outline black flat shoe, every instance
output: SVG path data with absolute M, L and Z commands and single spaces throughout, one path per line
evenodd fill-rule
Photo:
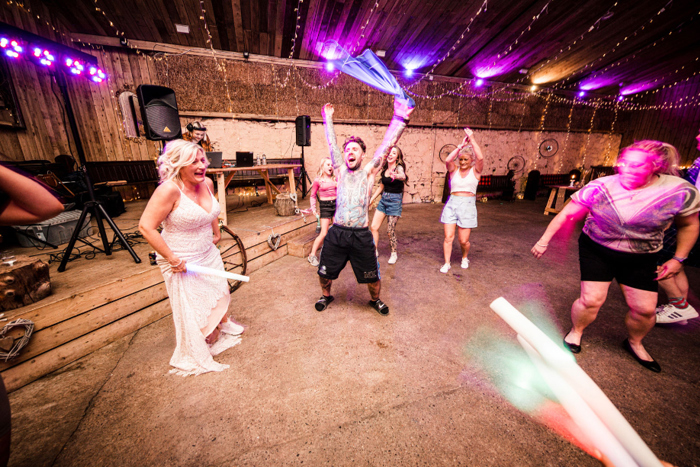
M 334 300 L 334 296 L 322 296 L 315 304 L 315 309 L 320 312 L 321 311 L 325 310 L 330 303 Z
M 632 355 L 637 362 L 647 369 L 657 373 L 661 372 L 661 368 L 659 364 L 654 360 L 649 361 L 641 359 L 635 352 L 629 343 L 628 339 L 624 339 L 626 340 L 621 344 L 625 350 Z
M 580 344 L 576 344 L 568 343 L 564 337 L 563 342 L 565 347 L 568 348 L 571 353 L 576 354 L 580 353 L 581 351 L 581 346 Z

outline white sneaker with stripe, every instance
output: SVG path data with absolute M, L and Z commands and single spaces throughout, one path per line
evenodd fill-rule
M 690 305 L 683 309 L 678 308 L 671 304 L 666 304 L 656 308 L 656 324 L 669 324 L 674 323 L 687 324 L 687 320 L 699 317 L 698 312 Z

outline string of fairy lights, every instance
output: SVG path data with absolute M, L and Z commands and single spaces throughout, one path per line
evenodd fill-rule
M 226 69 L 226 63 L 225 59 L 220 62 L 217 58 L 216 52 L 213 46 L 212 36 L 209 29 L 206 17 L 206 11 L 204 3 L 204 0 L 199 0 L 200 12 L 199 18 L 203 23 L 207 36 L 207 44 L 209 45 L 212 55 L 218 70 L 222 73 L 227 100 L 229 101 L 228 112 L 233 112 L 233 104 L 228 84 L 228 79 Z
M 688 83 L 699 74 L 700 70 L 674 82 L 657 86 L 672 76 L 684 73 L 689 64 L 659 76 L 649 83 L 650 88 L 628 96 L 591 96 L 586 98 L 566 89 L 572 80 L 582 75 L 608 56 L 616 52 L 629 40 L 650 29 L 649 25 L 673 4 L 670 0 L 650 18 L 646 20 L 631 33 L 618 40 L 612 48 L 559 81 L 540 89 L 522 84 L 583 42 L 588 34 L 596 30 L 618 5 L 617 0 L 582 33 L 569 44 L 561 46 L 558 53 L 546 60 L 513 83 L 486 82 L 481 79 L 464 79 L 449 87 L 446 81 L 434 80 L 433 72 L 450 57 L 456 55 L 459 46 L 471 31 L 476 20 L 488 10 L 488 0 L 484 0 L 452 46 L 431 65 L 427 73 L 419 75 L 403 88 L 414 97 L 433 101 L 449 97 L 457 99 L 461 106 L 462 99 L 488 99 L 488 124 L 491 129 L 494 103 L 520 102 L 524 104 L 530 99 L 544 99 L 544 104 L 538 130 L 543 133 L 548 112 L 553 104 L 570 106 L 563 148 L 565 150 L 569 141 L 574 110 L 578 107 L 592 109 L 583 156 L 584 163 L 598 109 L 609 110 L 614 114 L 605 159 L 607 163 L 611 153 L 614 129 L 618 119 L 618 111 L 651 111 L 681 109 L 700 106 L 700 93 L 692 86 L 688 86 L 685 95 L 653 104 L 644 103 L 647 97 Z M 298 114 L 299 112 L 298 81 L 307 88 L 319 90 L 335 85 L 340 73 L 335 71 L 330 78 L 317 84 L 308 81 L 294 59 L 303 15 L 303 0 L 298 0 L 294 11 L 296 18 L 287 65 L 270 64 L 275 92 L 275 113 L 279 112 L 279 91 L 292 84 Z M 96 13 L 102 17 L 120 40 L 121 44 L 145 59 L 157 62 L 164 61 L 166 77 L 168 73 L 167 59 L 169 55 L 184 55 L 194 49 L 179 53 L 151 52 L 131 44 L 125 36 L 125 32 L 112 21 L 97 0 L 93 0 Z M 208 24 L 204 0 L 199 0 L 201 14 L 199 18 L 206 33 L 208 49 L 223 80 L 229 112 L 233 111 L 233 103 L 227 75 L 227 58 L 220 58 L 220 53 L 215 49 Z M 664 36 L 653 42 L 587 76 L 588 80 L 602 77 L 607 73 L 627 63 L 639 54 L 650 48 L 662 46 L 665 40 L 700 15 L 698 11 L 689 18 L 674 27 Z M 102 46 L 69 36 L 18 0 L 7 0 L 7 4 L 23 10 L 45 24 L 66 40 L 87 46 L 107 56 L 108 52 Z M 549 0 L 510 44 L 499 52 L 490 67 L 496 66 L 498 61 L 508 55 L 519 45 L 526 34 L 548 9 L 553 0 Z M 349 49 L 352 55 L 364 43 L 375 13 L 379 9 L 380 1 L 375 0 L 358 32 L 357 40 Z M 117 120 L 124 121 L 114 88 L 108 87 Z M 413 90 L 426 79 L 430 80 L 425 94 Z M 522 126 L 527 106 L 523 105 L 519 131 Z M 126 132 L 123 127 L 119 132 L 127 140 Z M 691 64 L 700 61 L 699 55 Z M 560 161 L 560 170 L 563 164 L 563 157 Z M 280 77 L 281 68 L 285 77 Z
M 656 16 L 660 15 L 666 11 L 666 7 L 668 7 L 672 4 L 673 0 L 669 0 L 669 2 L 660 9 L 656 14 L 636 28 L 632 33 L 627 35 L 616 43 L 613 47 L 605 52 L 599 57 L 590 62 L 559 82 L 549 86 L 554 89 L 565 86 L 568 81 L 581 74 L 609 55 L 615 53 L 621 45 L 628 41 L 628 39 L 636 37 L 650 25 L 652 24 Z M 599 76 L 606 71 L 620 65 L 623 59 L 607 66 L 603 69 L 589 76 L 589 80 Z M 632 54 L 631 58 L 628 56 L 624 59 L 625 63 L 637 54 L 648 48 L 654 47 L 657 43 L 661 43 L 667 36 L 649 45 L 646 46 Z M 685 21 L 673 28 L 670 32 L 681 27 Z

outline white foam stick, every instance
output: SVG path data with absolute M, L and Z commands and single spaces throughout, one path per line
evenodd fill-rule
M 651 450 L 597 385 L 576 363 L 574 358 L 557 345 L 545 334 L 507 301 L 502 296 L 491 303 L 490 307 L 520 335 L 523 339 L 535 349 L 551 369 L 555 371 L 570 384 L 614 435 L 638 464 L 643 467 L 661 467 L 662 465 Z
M 536 350 L 525 341 L 519 334 L 517 338 L 523 347 L 539 372 L 563 407 L 597 449 L 601 452 L 616 466 L 636 466 L 636 463 L 616 438 L 596 415 L 578 393 L 559 375 L 548 367 Z
M 189 263 L 187 263 L 186 267 L 188 271 L 211 275 L 214 275 L 225 278 L 245 282 L 249 282 L 250 278 L 248 276 L 244 276 L 220 270 Z

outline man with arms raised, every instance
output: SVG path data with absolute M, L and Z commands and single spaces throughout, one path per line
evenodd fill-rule
M 344 144 L 342 156 L 337 144 L 332 119 L 334 110 L 332 104 L 326 104 L 322 110 L 326 134 L 334 167 L 338 175 L 336 210 L 333 223 L 325 239 L 318 270 L 323 295 L 315 304 L 316 311 L 323 311 L 334 299 L 330 293 L 332 281 L 336 280 L 349 259 L 358 283 L 367 283 L 371 298 L 369 304 L 382 315 L 388 315 L 389 307 L 379 299 L 381 285 L 375 245 L 368 227 L 368 208 L 375 177 L 381 168 L 391 147 L 397 144 L 413 110 L 408 99 L 396 98 L 394 104 L 394 115 L 381 145 L 377 150 L 372 160 L 362 169 L 361 165 L 366 149 L 365 143 L 358 137 L 351 136 Z

